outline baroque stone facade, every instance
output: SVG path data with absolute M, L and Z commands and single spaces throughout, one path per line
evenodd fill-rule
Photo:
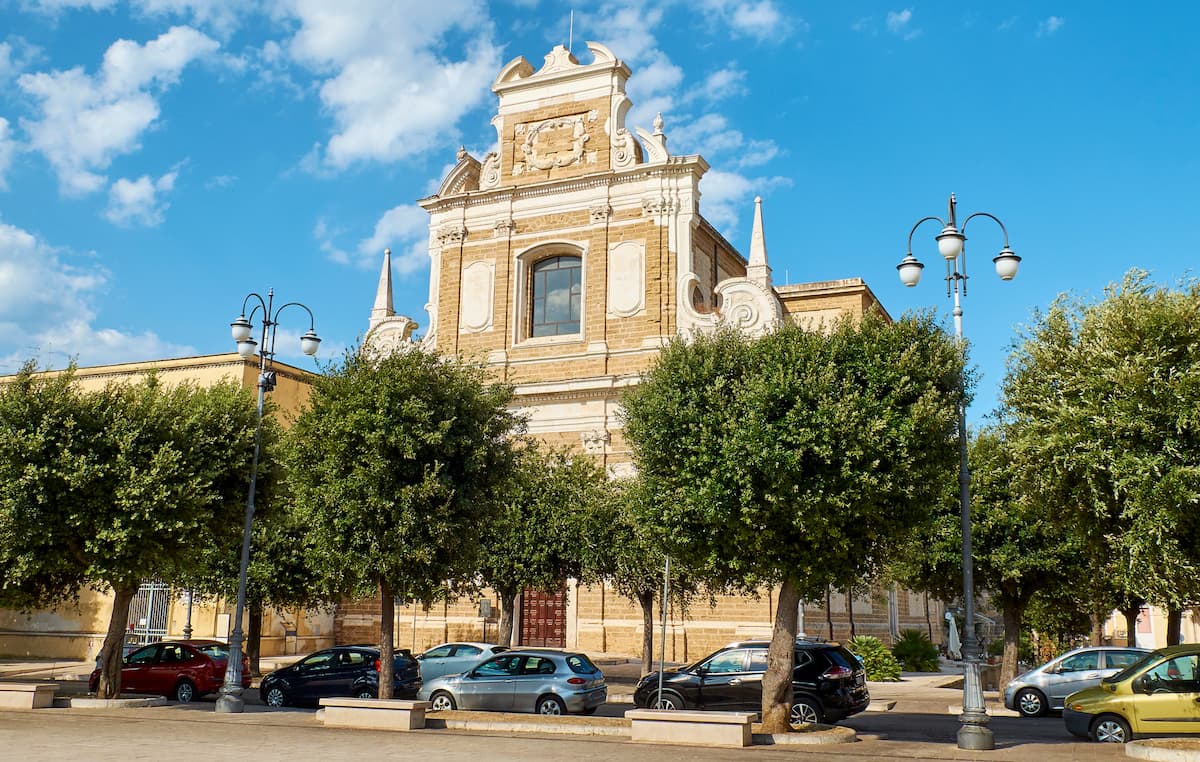
M 700 182 L 710 165 L 700 156 L 671 155 L 661 115 L 649 130 L 627 127 L 629 68 L 602 44 L 587 43 L 592 62 L 583 65 L 560 44 L 537 71 L 521 56 L 504 66 L 492 85 L 498 99 L 495 148 L 479 160 L 463 150 L 436 194 L 418 202 L 430 214 L 428 323 L 420 344 L 438 352 L 483 358 L 498 378 L 515 386 L 517 409 L 527 417 L 529 433 L 556 445 L 569 445 L 598 459 L 613 478 L 629 474 L 633 468 L 618 416 L 621 390 L 633 385 L 670 338 L 730 323 L 750 332 L 768 331 L 788 319 L 816 327 L 842 316 L 884 311 L 861 278 L 774 287 L 768 263 L 761 200 L 756 198 L 748 259 L 699 214 Z M 556 634 L 545 642 L 597 651 L 635 653 L 641 649 L 641 614 L 637 605 L 606 589 L 567 585 L 554 611 Z M 772 590 L 757 599 L 729 598 L 676 615 L 668 633 L 669 657 L 692 658 L 731 639 L 770 634 Z M 452 637 L 481 637 L 484 624 L 473 601 L 426 610 L 400 609 L 397 616 L 398 643 L 418 648 Z M 857 607 L 856 631 L 887 636 L 898 627 L 926 627 L 925 604 L 911 605 L 908 596 L 879 591 Z M 392 310 L 390 256 L 386 254 L 367 342 L 378 351 L 397 351 L 412 341 L 413 321 Z M 363 601 L 340 610 L 338 639 L 344 643 L 372 638 L 379 611 Z M 811 635 L 829 635 L 825 600 L 805 607 L 805 625 Z M 845 606 L 832 614 L 833 636 L 848 635 L 850 619 Z M 928 621 L 941 622 L 941 609 L 935 606 Z

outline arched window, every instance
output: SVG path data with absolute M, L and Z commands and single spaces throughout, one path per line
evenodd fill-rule
M 582 266 L 580 257 L 563 255 L 540 260 L 530 268 L 530 287 L 529 336 L 534 337 L 576 334 L 580 332 Z

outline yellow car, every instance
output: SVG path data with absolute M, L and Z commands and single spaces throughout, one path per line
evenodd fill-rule
M 1149 653 L 1117 674 L 1104 678 L 1099 685 L 1072 694 L 1066 698 L 1063 715 L 1067 730 L 1073 734 L 1100 742 L 1124 743 L 1136 736 L 1200 734 L 1200 644 L 1188 644 L 1160 649 Z

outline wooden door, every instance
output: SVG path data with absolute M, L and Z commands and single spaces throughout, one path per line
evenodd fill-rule
M 566 590 L 565 586 L 556 593 L 546 593 L 529 590 L 525 591 L 522 596 L 521 637 L 521 646 L 565 648 L 566 638 Z

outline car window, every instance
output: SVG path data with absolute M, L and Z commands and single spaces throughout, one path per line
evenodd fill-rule
M 1121 668 L 1125 668 L 1141 659 L 1145 655 L 1141 652 L 1133 651 L 1108 651 L 1106 654 L 1106 665 L 1108 669 Z
M 496 676 L 513 675 L 518 674 L 522 658 L 520 655 L 507 655 L 491 659 L 487 661 L 475 668 L 474 672 L 481 676 Z
M 523 667 L 521 669 L 521 674 L 526 675 L 548 675 L 553 674 L 556 670 L 556 666 L 552 660 L 546 657 L 530 656 L 525 659 Z
M 1200 673 L 1200 656 L 1194 655 L 1184 655 L 1167 660 L 1156 666 L 1147 673 L 1147 686 L 1151 692 L 1192 693 L 1200 690 L 1197 681 L 1197 677 Z
M 445 658 L 450 656 L 454 649 L 453 645 L 446 645 L 431 649 L 422 654 L 422 658 Z
M 299 663 L 299 668 L 303 671 L 319 671 L 331 669 L 336 664 L 336 652 L 330 651 L 316 653 Z
M 850 651 L 840 646 L 823 649 L 824 655 L 833 665 L 843 667 L 855 671 L 862 669 L 862 664 Z
M 1085 671 L 1090 670 L 1095 670 L 1099 668 L 1099 653 L 1094 651 L 1076 654 L 1063 659 L 1059 666 L 1058 670 L 1060 673 Z
M 737 649 L 718 654 L 709 660 L 705 666 L 709 674 L 724 674 L 745 672 L 748 651 L 741 649 Z
M 795 662 L 794 673 L 798 672 L 809 665 L 813 662 L 813 657 L 810 651 L 807 650 L 795 651 L 794 658 Z
M 209 644 L 197 647 L 202 654 L 214 659 L 227 660 L 229 648 L 227 644 Z
M 753 672 L 765 672 L 767 668 L 768 653 L 768 649 L 753 649 L 749 651 L 749 665 L 746 671 Z
M 476 656 L 482 654 L 482 649 L 474 646 L 466 645 L 459 645 L 454 652 L 455 656 L 461 657 Z
M 581 654 L 569 655 L 565 660 L 568 666 L 574 673 L 581 674 L 588 674 L 598 672 L 598 668 L 593 664 L 587 656 Z
M 1118 673 L 1107 678 L 1103 678 L 1102 682 L 1109 684 L 1113 684 L 1121 682 L 1140 672 L 1146 666 L 1159 657 L 1156 653 L 1153 652 L 1142 655 L 1133 663 L 1123 669 Z
M 128 664 L 150 664 L 156 661 L 159 648 L 157 645 L 151 645 L 135 651 L 130 654 L 127 660 Z
M 363 652 L 357 651 L 344 651 L 339 654 L 338 661 L 339 665 L 343 667 L 353 668 L 362 666 L 367 660 L 367 656 Z M 375 656 L 371 656 L 371 662 L 375 660 Z
M 181 663 L 189 661 L 194 657 L 188 649 L 176 644 L 164 644 L 161 649 L 159 660 L 160 663 L 168 664 Z

